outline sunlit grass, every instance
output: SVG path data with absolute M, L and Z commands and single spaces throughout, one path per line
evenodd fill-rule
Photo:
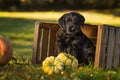
M 31 19 L 37 20 L 50 21 L 56 21 L 65 13 L 70 11 L 57 12 L 51 11 L 47 11 L 45 12 L 0 12 L 0 17 L 14 18 L 18 18 Z M 86 19 L 86 23 L 97 24 L 103 24 L 116 25 L 120 25 L 120 17 L 119 16 L 115 16 L 111 14 L 105 14 L 101 12 L 93 11 L 77 11 L 84 15 L 85 19 Z
M 40 20 L 57 20 L 61 15 L 62 14 L 64 13 L 62 12 L 0 12 L 0 17 L 14 18 L 21 18 L 30 19 L 34 19 L 37 20 L 35 19 Z
M 83 12 L 83 16 L 84 15 L 86 19 L 86 23 L 90 23 L 93 24 L 91 23 L 96 24 L 102 24 L 115 25 L 120 25 L 120 17 L 112 15 L 113 14 L 103 14 L 102 12 L 100 13 L 96 12 L 92 11 L 94 12 L 90 11 L 92 12 Z

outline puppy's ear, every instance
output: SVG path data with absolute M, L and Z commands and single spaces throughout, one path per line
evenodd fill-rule
M 58 22 L 61 28 L 64 29 L 65 23 L 64 16 L 60 17 L 62 18 L 59 18 Z
M 80 24 L 83 28 L 85 20 L 84 16 L 80 14 Z

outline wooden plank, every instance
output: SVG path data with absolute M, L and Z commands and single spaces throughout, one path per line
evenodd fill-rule
M 93 43 L 96 47 L 97 37 L 88 37 Z
M 49 28 L 48 37 L 48 44 L 47 49 L 48 47 L 47 52 L 47 58 L 49 56 L 50 52 L 50 40 L 51 34 L 51 30 Z
M 33 44 L 34 42 L 33 48 L 32 59 L 32 63 L 35 64 L 37 63 L 37 56 L 39 52 L 39 44 L 40 36 L 39 27 L 39 23 L 37 22 L 35 23 L 34 36 L 34 40 Z
M 49 56 L 54 56 L 55 45 L 56 37 L 56 32 L 51 30 L 50 37 L 50 41 L 49 52 Z
M 95 28 L 95 27 L 98 28 L 98 25 L 96 24 L 84 24 L 85 27 L 90 28 L 88 27 Z
M 43 36 L 42 40 L 43 38 L 42 43 L 42 49 L 41 60 L 43 61 L 47 56 L 48 44 L 48 40 L 49 30 L 48 29 L 44 29 L 43 32 Z
M 100 58 L 101 46 L 102 34 L 103 30 L 103 26 L 101 25 L 99 25 L 98 28 L 97 38 L 96 51 L 95 58 L 94 67 L 97 68 L 100 66 Z
M 106 65 L 107 63 L 106 67 L 107 69 L 111 69 L 112 67 L 112 60 L 114 51 L 114 47 L 115 37 L 115 28 L 113 27 L 109 27 L 109 35 L 108 40 L 107 53 L 107 58 Z
M 42 26 L 39 27 L 41 28 L 48 29 L 55 30 L 55 31 L 59 29 L 60 28 L 58 24 L 56 23 L 54 23 L 50 22 L 52 23 L 48 22 L 44 22 L 36 21 L 42 25 Z
M 38 64 L 42 62 L 41 58 L 42 52 L 42 42 L 43 38 L 42 40 L 43 36 L 43 29 L 39 29 L 39 36 L 40 34 L 39 39 L 38 46 L 39 44 L 38 48 L 38 52 L 36 57 L 37 59 L 36 58 L 37 64 Z
M 97 33 L 98 27 L 93 27 L 92 25 L 90 26 L 85 26 L 81 28 L 81 29 L 86 36 L 89 37 L 97 37 Z
M 83 32 L 94 44 L 96 47 L 97 38 L 98 26 L 99 25 L 95 25 L 85 24 L 83 28 L 82 26 L 81 29 Z
M 120 65 L 120 28 L 116 28 L 116 34 L 115 38 L 116 36 L 115 43 L 115 50 L 114 57 L 113 66 L 114 68 L 118 68 Z
M 101 51 L 100 55 L 101 53 L 100 60 L 100 66 L 103 68 L 105 68 L 106 64 L 106 56 L 107 50 L 106 52 L 108 41 L 108 27 L 107 26 L 103 26 L 104 30 L 103 31 L 101 45 Z

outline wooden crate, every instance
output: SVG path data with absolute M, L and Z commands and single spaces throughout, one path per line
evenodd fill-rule
M 33 53 L 32 58 L 32 62 L 36 64 L 41 64 L 44 59 L 49 56 L 53 56 L 57 55 L 56 52 L 56 34 L 59 29 L 58 24 L 52 23 L 46 23 L 36 22 L 35 25 L 34 38 Z
M 117 27 L 105 25 L 100 25 L 99 27 L 98 25 L 98 30 L 97 41 L 96 50 L 95 63 L 95 67 L 100 67 L 109 69 L 114 68 L 118 68 L 120 65 L 120 35 L 119 37 L 120 33 L 120 27 Z
M 95 44 L 96 48 L 95 62 L 94 63 L 95 67 L 100 67 L 107 68 L 118 67 L 120 62 L 119 60 L 119 56 L 118 56 L 120 53 L 120 44 L 118 35 L 120 32 L 120 28 L 111 27 L 106 25 L 95 25 L 85 24 L 85 26 L 81 28 L 85 35 L 86 34 L 88 38 L 90 38 L 91 41 Z M 58 55 L 57 50 L 57 40 L 56 42 L 57 38 L 57 33 L 61 30 L 58 24 L 56 23 L 39 22 L 36 22 L 35 25 L 34 38 L 33 53 L 32 58 L 32 62 L 35 64 L 41 64 L 44 59 L 49 56 L 56 56 Z M 114 62 L 114 66 L 113 64 Z

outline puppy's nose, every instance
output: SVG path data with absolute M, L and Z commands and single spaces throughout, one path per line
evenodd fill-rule
M 70 29 L 70 31 L 75 31 L 75 30 L 74 26 L 71 26 Z

